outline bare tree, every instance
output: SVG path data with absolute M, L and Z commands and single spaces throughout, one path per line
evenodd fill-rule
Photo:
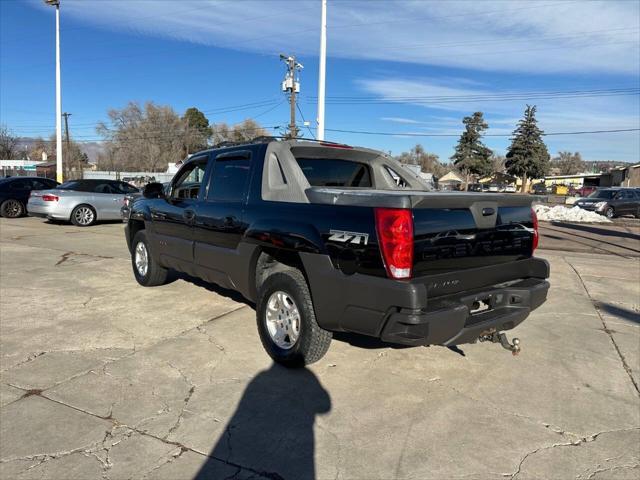
M 14 159 L 20 152 L 18 138 L 4 125 L 0 125 L 0 159 Z
M 493 167 L 493 172 L 496 173 L 505 173 L 506 171 L 506 157 L 502 155 L 499 155 L 494 153 L 491 157 L 491 159 Z
M 401 153 L 400 155 L 394 158 L 402 163 L 409 164 L 420 165 L 422 171 L 428 173 L 432 173 L 434 176 L 439 177 L 446 173 L 445 168 L 439 161 L 438 155 L 426 151 L 422 145 L 416 144 L 410 151 Z
M 113 169 L 125 171 L 146 171 L 153 172 L 164 171 L 169 163 L 175 163 L 182 159 L 185 148 L 184 142 L 185 128 L 185 123 L 171 107 L 157 105 L 152 102 L 148 102 L 142 107 L 139 103 L 130 102 L 124 109 L 110 109 L 108 113 L 110 125 L 102 122 L 97 127 L 96 131 L 106 139 L 106 156 Z
M 229 141 L 232 142 L 239 142 L 252 140 L 254 138 L 262 136 L 267 136 L 270 134 L 254 120 L 250 119 L 247 119 L 238 124 L 230 126 L 225 123 L 221 123 L 213 125 L 212 130 L 212 135 L 213 143 L 216 144 Z
M 572 153 L 565 151 L 561 151 L 552 161 L 552 165 L 558 168 L 561 175 L 573 175 L 584 171 L 586 167 L 585 161 L 583 161 L 579 152 Z

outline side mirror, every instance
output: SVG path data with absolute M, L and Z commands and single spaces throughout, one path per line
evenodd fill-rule
M 164 198 L 165 196 L 164 192 L 164 188 L 162 184 L 157 182 L 153 182 L 147 184 L 144 188 L 142 193 L 143 197 L 152 199 L 159 198 Z

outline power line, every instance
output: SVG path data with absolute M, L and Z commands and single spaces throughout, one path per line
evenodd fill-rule
M 335 129 L 328 128 L 325 130 L 335 132 L 368 135 L 391 136 L 420 137 L 459 137 L 461 134 L 426 134 L 410 132 L 405 133 L 399 132 L 386 132 L 364 131 L 355 130 Z M 640 131 L 640 128 L 629 128 L 627 129 L 595 130 L 589 131 L 556 132 L 544 133 L 541 135 L 546 136 L 574 135 L 610 133 L 631 132 Z M 513 134 L 484 134 L 485 137 L 511 137 Z

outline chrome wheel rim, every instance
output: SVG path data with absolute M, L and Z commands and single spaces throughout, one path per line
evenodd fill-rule
M 282 291 L 275 291 L 268 299 L 265 317 L 267 330 L 273 342 L 280 348 L 287 350 L 292 348 L 296 343 L 299 337 L 301 320 L 299 311 L 296 304 L 290 295 Z
M 82 225 L 88 225 L 92 223 L 94 219 L 94 214 L 92 209 L 88 207 L 80 207 L 74 212 L 74 217 L 77 222 Z
M 612 208 L 608 208 L 606 211 L 606 216 L 609 218 L 613 218 L 614 214 L 614 212 Z
M 13 200 L 9 200 L 6 207 L 5 213 L 6 213 L 8 217 L 13 218 L 14 218 L 20 215 L 22 210 L 21 204 L 17 201 Z
M 142 277 L 146 276 L 148 269 L 148 254 L 146 246 L 143 242 L 139 242 L 136 246 L 135 251 L 135 257 L 134 259 L 136 268 L 138 272 Z

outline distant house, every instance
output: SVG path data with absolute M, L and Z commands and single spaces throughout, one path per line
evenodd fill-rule
M 640 187 L 640 164 L 635 164 L 625 168 L 625 177 L 621 184 L 622 186 L 629 187 Z
M 42 162 L 27 160 L 0 160 L 0 176 L 4 177 L 7 176 L 19 176 L 36 175 L 36 167 L 44 162 Z
M 545 176 L 544 181 L 547 186 L 560 185 L 572 186 L 578 188 L 585 186 L 596 187 L 611 187 L 620 186 L 624 184 L 628 174 L 629 169 L 634 168 L 633 167 L 620 167 L 614 168 L 610 171 L 605 173 L 577 174 L 571 175 L 561 175 Z
M 443 190 L 459 190 L 464 181 L 456 172 L 451 171 L 440 178 L 438 181 L 439 188 Z

